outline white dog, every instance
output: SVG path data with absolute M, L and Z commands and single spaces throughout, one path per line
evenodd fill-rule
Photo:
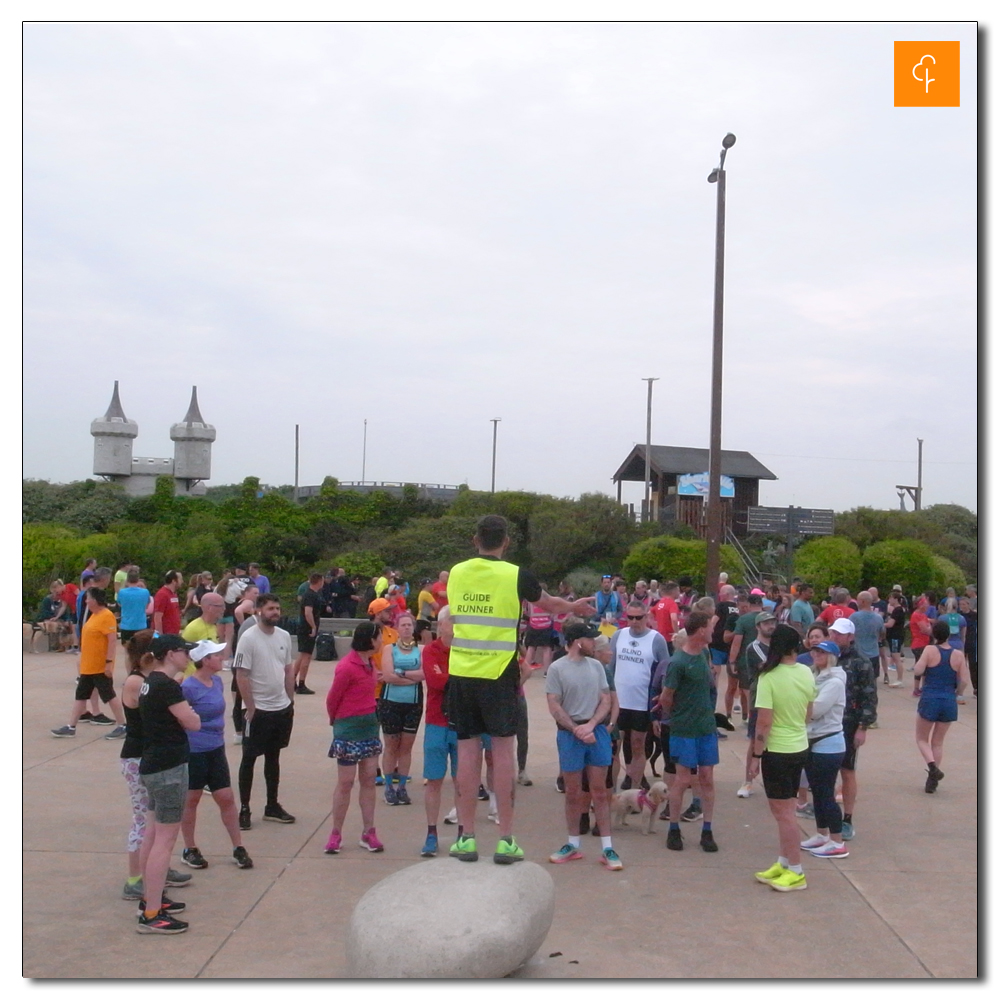
M 622 791 L 613 796 L 610 805 L 612 825 L 616 823 L 622 827 L 628 826 L 626 816 L 631 813 L 638 813 L 647 818 L 642 831 L 644 836 L 652 832 L 659 808 L 667 800 L 668 794 L 667 786 L 661 781 L 656 781 L 647 792 L 641 788 Z

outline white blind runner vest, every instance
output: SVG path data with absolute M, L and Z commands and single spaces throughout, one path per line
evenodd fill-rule
M 654 661 L 653 652 L 653 640 L 660 634 L 651 628 L 644 636 L 635 637 L 629 628 L 618 630 L 614 637 L 615 653 L 615 686 L 621 708 L 638 711 L 649 711 L 649 689 Z

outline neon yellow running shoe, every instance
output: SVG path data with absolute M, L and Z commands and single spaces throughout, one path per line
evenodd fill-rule
M 806 889 L 807 887 L 805 875 L 793 872 L 789 869 L 784 871 L 783 873 L 769 883 L 772 889 L 779 891 L 786 892 Z
M 771 867 L 764 871 L 754 873 L 754 877 L 760 882 L 764 884 L 770 884 L 774 879 L 779 877 L 784 872 L 788 870 L 776 861 Z
M 512 864 L 516 862 L 524 860 L 524 852 L 516 843 L 513 836 L 501 838 L 498 844 L 493 859 L 496 864 Z
M 467 836 L 462 834 L 451 847 L 449 851 L 450 855 L 462 861 L 471 862 L 477 861 L 479 857 L 477 850 L 475 838 L 472 836 Z

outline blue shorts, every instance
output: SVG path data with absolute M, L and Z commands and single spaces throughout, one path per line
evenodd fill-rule
M 957 707 L 957 699 L 955 695 L 932 695 L 922 694 L 918 706 L 918 715 L 926 721 L 938 723 L 949 723 L 957 721 L 958 716 Z
M 446 777 L 449 759 L 451 763 L 451 776 L 455 777 L 457 768 L 457 734 L 453 729 L 425 722 L 423 748 L 424 754 L 423 777 L 430 781 L 440 780 Z
M 485 734 L 480 734 L 480 738 L 482 749 L 485 751 L 492 751 L 492 746 L 491 739 L 490 735 L 483 733 Z
M 714 733 L 697 737 L 681 737 L 670 734 L 670 756 L 674 763 L 692 769 L 702 766 L 715 766 L 719 764 L 718 735 Z
M 594 729 L 595 744 L 585 743 L 568 731 L 561 729 L 557 730 L 557 745 L 560 768 L 563 772 L 580 772 L 587 766 L 606 767 L 611 765 L 613 759 L 610 735 L 605 726 L 599 725 Z
M 726 665 L 728 661 L 728 654 L 726 651 L 713 649 L 709 649 L 712 664 L 722 666 Z

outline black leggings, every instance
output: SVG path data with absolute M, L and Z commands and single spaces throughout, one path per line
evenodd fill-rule
M 266 806 L 271 807 L 277 805 L 278 799 L 278 789 L 280 774 L 280 766 L 279 761 L 280 749 L 277 748 L 264 752 L 264 776 L 266 788 Z M 254 777 L 254 770 L 257 757 L 244 753 L 239 770 L 238 781 L 241 807 L 249 808 L 250 800 Z
M 516 751 L 518 772 L 525 772 L 528 752 L 528 710 L 525 696 L 523 694 L 518 697 L 516 740 Z
M 233 695 L 233 701 L 232 716 L 235 732 L 240 735 L 244 732 L 245 716 L 245 712 L 241 695 L 237 683 L 234 670 L 231 688 Z
M 840 834 L 842 830 L 843 813 L 835 798 L 835 788 L 836 780 L 844 758 L 844 752 L 828 753 L 817 753 L 810 751 L 805 770 L 813 797 L 816 825 L 818 829 L 826 829 L 835 834 Z

